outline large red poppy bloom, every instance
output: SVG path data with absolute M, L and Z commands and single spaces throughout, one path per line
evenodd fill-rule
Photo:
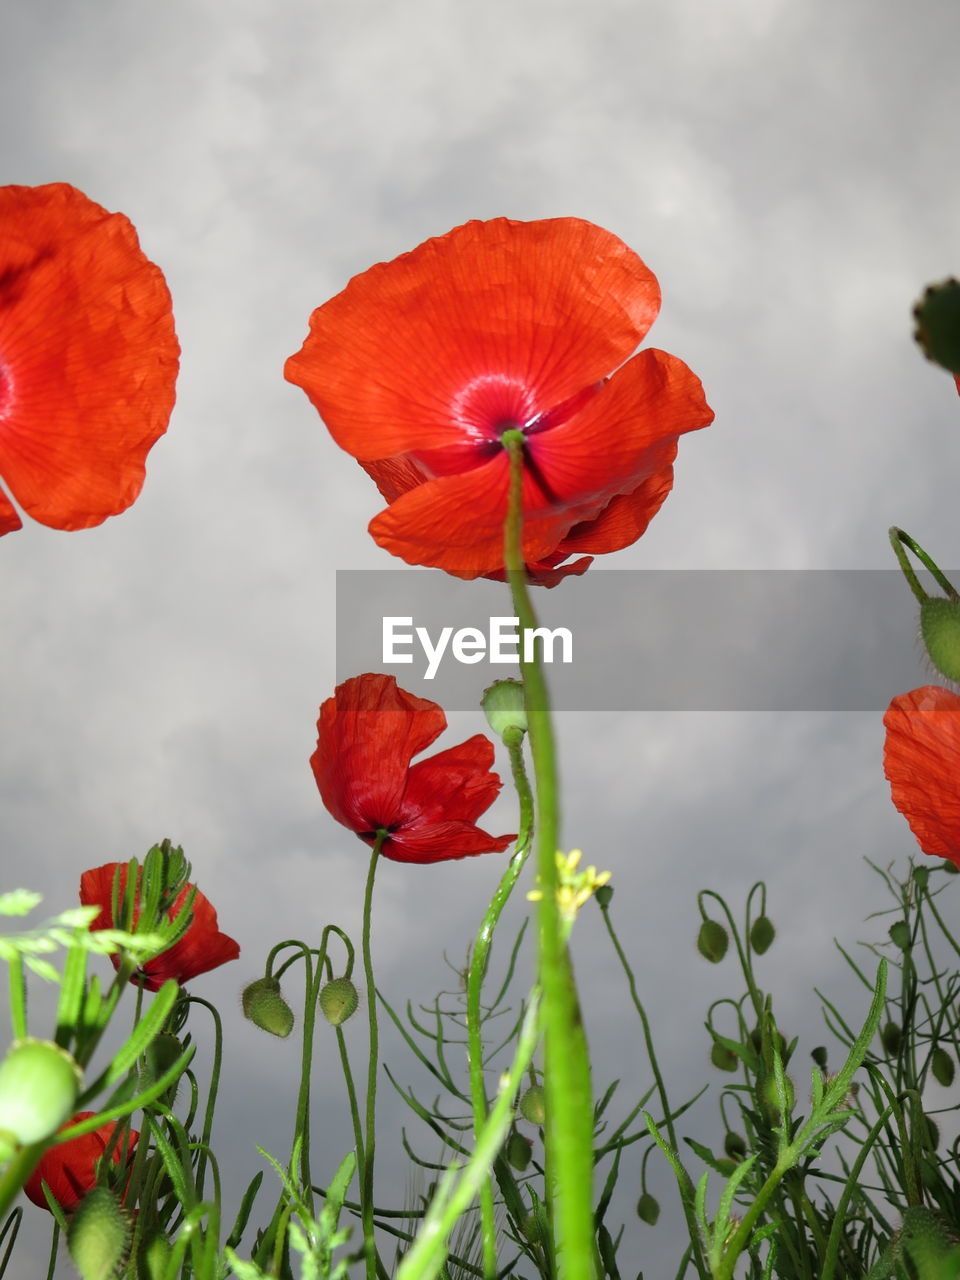
M 317 748 L 310 761 L 324 805 L 334 818 L 372 846 L 380 828 L 390 832 L 382 847 L 383 856 L 402 862 L 430 863 L 506 849 L 516 837 L 509 835 L 493 837 L 475 825 L 477 819 L 491 804 L 502 786 L 498 775 L 490 771 L 494 758 L 494 746 L 481 734 L 413 765 L 410 761 L 434 742 L 447 726 L 441 706 L 400 689 L 392 676 L 367 674 L 345 681 L 320 708 Z
M 50 1148 L 44 1155 L 24 1185 L 24 1193 L 35 1204 L 42 1208 L 49 1209 L 41 1184 L 45 1181 L 49 1185 L 52 1196 L 66 1213 L 73 1212 L 96 1183 L 96 1163 L 103 1155 L 117 1127 L 117 1122 L 110 1122 L 89 1133 Z M 124 1157 L 131 1155 L 139 1137 L 139 1131 L 130 1130 L 115 1145 L 111 1156 L 114 1166 Z M 83 1111 L 74 1115 L 61 1129 L 65 1129 L 94 1115 L 93 1111 Z
M 219 931 L 217 912 L 205 896 L 197 890 L 192 907 L 192 919 L 182 937 L 173 946 L 146 962 L 132 979 L 150 991 L 157 991 L 170 977 L 182 984 L 199 975 L 237 958 L 240 952 L 239 943 Z M 120 866 L 120 895 L 125 891 L 127 864 L 109 863 L 84 872 L 81 877 L 80 902 L 86 906 L 98 905 L 102 909 L 90 926 L 92 930 L 112 928 L 114 924 L 111 908 L 114 876 Z M 167 913 L 170 918 L 175 917 L 193 886 L 187 883 Z M 117 955 L 110 955 L 114 968 L 118 968 L 119 962 Z
M 508 498 L 508 457 L 500 438 L 508 427 L 524 431 L 523 548 L 533 578 L 551 584 L 568 571 L 582 572 L 588 562 L 556 568 L 570 554 L 615 551 L 639 539 L 670 490 L 678 436 L 713 421 L 699 380 L 680 359 L 651 348 L 630 358 L 658 313 L 661 295 L 656 279 L 638 256 L 613 234 L 577 218 L 562 218 L 525 223 L 502 219 L 467 223 L 386 264 L 374 265 L 312 314 L 306 343 L 285 365 L 285 377 L 305 389 L 337 443 L 361 462 L 389 504 L 369 525 L 376 542 L 410 563 L 437 567 L 464 578 L 503 573 L 503 527 Z
M 129 507 L 142 489 L 147 451 L 166 430 L 174 401 L 179 349 L 173 326 L 170 295 L 161 272 L 141 251 L 134 228 L 123 214 L 111 214 L 70 185 L 60 183 L 37 187 L 0 187 L 0 476 L 20 507 L 35 519 L 54 528 L 72 530 L 93 526 Z M 21 528 L 21 519 L 7 495 L 0 488 L 0 535 Z
M 960 866 L 960 696 L 940 686 L 925 686 L 894 698 L 885 715 L 886 737 L 884 755 L 885 774 L 891 784 L 893 802 L 906 819 L 924 853 L 944 857 Z

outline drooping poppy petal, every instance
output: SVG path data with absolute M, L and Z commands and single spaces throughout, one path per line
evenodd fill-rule
M 501 436 L 509 427 L 524 432 L 524 552 L 533 580 L 557 581 L 564 573 L 556 553 L 570 530 L 596 520 L 615 499 L 638 491 L 660 473 L 659 493 L 679 435 L 713 420 L 698 378 L 677 358 L 651 350 L 629 360 L 659 309 L 659 286 L 641 259 L 610 233 L 574 217 L 524 223 L 501 219 L 466 224 L 352 280 L 345 290 L 312 314 L 310 336 L 284 369 L 288 379 L 303 387 L 340 445 L 361 461 L 390 505 L 369 525 L 376 542 L 411 563 L 438 566 L 460 577 L 499 576 L 503 569 L 503 527 L 509 478 Z
M 47 1183 L 54 1199 L 67 1214 L 73 1212 L 96 1183 L 96 1164 L 104 1154 L 118 1126 L 118 1122 L 110 1122 L 91 1132 L 54 1146 L 47 1150 L 24 1185 L 24 1193 L 35 1204 L 44 1209 L 49 1209 L 42 1184 Z M 114 1165 L 132 1154 L 140 1136 L 137 1130 L 129 1130 L 114 1146 L 111 1156 Z M 76 1114 L 61 1127 L 61 1131 L 93 1116 L 93 1111 L 83 1111 Z
M 181 984 L 237 958 L 240 952 L 239 944 L 232 938 L 220 932 L 216 910 L 203 894 L 198 890 L 193 900 L 191 920 L 184 934 L 174 945 L 148 961 L 138 970 L 133 979 L 148 990 L 157 991 L 170 977 Z M 89 927 L 93 930 L 115 927 L 112 912 L 113 883 L 119 865 L 120 869 L 119 894 L 123 894 L 126 883 L 127 864 L 109 863 L 83 872 L 81 878 L 80 901 L 85 906 L 100 905 L 101 911 Z M 193 886 L 188 884 L 180 892 L 167 914 L 172 919 L 177 915 Z M 117 955 L 110 955 L 114 968 L 118 968 L 119 962 Z M 135 921 L 140 914 L 135 910 Z
M 924 853 L 946 858 L 960 866 L 960 696 L 950 690 L 936 686 L 925 686 L 894 698 L 884 717 L 885 732 L 884 769 L 891 786 L 893 802 L 906 819 Z
M 475 826 L 475 820 L 490 806 L 501 788 L 500 778 L 490 770 L 495 756 L 492 744 L 481 734 L 412 766 L 412 758 L 434 742 L 446 726 L 446 718 L 440 706 L 399 689 L 393 676 L 366 674 L 344 682 L 322 706 L 318 723 L 318 744 L 310 762 L 324 805 L 336 820 L 372 845 L 380 829 L 390 832 L 382 847 L 383 855 L 397 861 L 427 863 L 507 849 L 514 836 L 493 837 Z
M 123 214 L 111 214 L 68 184 L 0 187 L 0 476 L 16 503 L 35 519 L 54 528 L 74 530 L 93 526 L 129 507 L 142 489 L 147 452 L 166 430 L 174 402 L 179 353 L 168 290 L 161 271 L 141 251 L 134 227 Z M 10 501 L 0 493 L 0 534 L 20 526 L 10 520 Z

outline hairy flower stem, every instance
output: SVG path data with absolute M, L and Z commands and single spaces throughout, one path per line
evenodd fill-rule
M 467 980 L 467 1012 L 468 1052 L 475 1141 L 479 1142 L 482 1130 L 487 1118 L 487 1101 L 483 1070 L 482 1022 L 481 996 L 494 932 L 500 916 L 525 863 L 530 846 L 533 824 L 533 797 L 525 769 L 522 744 L 523 732 L 517 729 L 515 736 L 507 740 L 513 775 L 520 803 L 520 830 L 514 853 L 483 918 L 472 949 Z M 480 1201 L 484 1280 L 493 1280 L 498 1271 L 492 1178 L 486 1177 L 480 1188 Z
M 553 1173 L 555 1215 L 552 1223 L 559 1274 L 563 1280 L 591 1280 L 596 1274 L 592 1176 L 593 1168 L 592 1134 L 593 1108 L 588 1051 L 570 957 L 564 937 L 557 898 L 557 854 L 559 842 L 559 791 L 555 747 L 548 692 L 542 666 L 534 653 L 529 661 L 521 644 L 521 666 L 536 787 L 536 828 L 537 869 L 542 895 L 538 910 L 540 978 L 543 989 L 543 1015 L 545 1042 L 546 1136 L 548 1163 Z M 510 490 L 504 533 L 506 571 L 521 634 L 538 624 L 527 590 L 525 560 L 522 547 L 522 498 L 525 437 L 520 429 L 510 429 L 500 437 L 510 461 Z
M 362 940 L 361 947 L 367 995 L 369 1038 L 369 1049 L 365 1117 L 365 1138 L 360 1193 L 366 1272 L 367 1280 L 375 1280 L 377 1273 L 377 1257 L 374 1229 L 373 1175 L 374 1169 L 376 1093 L 378 1061 L 378 1027 L 376 1009 L 376 997 L 370 940 L 371 911 L 375 874 L 383 844 L 389 833 L 381 828 L 377 833 L 371 855 L 365 891 L 362 922 Z

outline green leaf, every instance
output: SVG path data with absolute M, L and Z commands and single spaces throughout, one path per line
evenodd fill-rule
M 42 895 L 23 889 L 18 889 L 0 895 L 0 915 L 26 915 L 42 901 Z

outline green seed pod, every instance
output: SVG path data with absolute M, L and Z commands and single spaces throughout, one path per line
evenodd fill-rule
M 505 1149 L 506 1159 L 513 1169 L 522 1172 L 529 1166 L 532 1154 L 532 1142 L 519 1132 L 515 1130 L 509 1136 Z
M 107 1187 L 94 1187 L 83 1199 L 71 1219 L 67 1240 L 70 1255 L 83 1280 L 103 1280 L 116 1274 L 124 1260 L 130 1243 L 131 1222 L 114 1194 Z
M 610 905 L 614 892 L 613 886 L 609 884 L 602 884 L 594 891 L 594 896 L 598 904 L 602 909 L 606 909 Z
M 713 1041 L 710 1053 L 710 1061 L 716 1068 L 728 1072 L 736 1072 L 740 1064 L 740 1060 L 734 1052 L 728 1049 L 718 1041 Z
M 828 1056 L 826 1046 L 818 1046 L 811 1051 L 811 1058 L 823 1073 L 827 1071 Z
M 332 1026 L 339 1026 L 355 1013 L 359 1002 L 357 989 L 349 978 L 341 977 L 328 982 L 322 989 L 319 996 L 319 1006 L 324 1017 Z
M 519 1114 L 527 1121 L 539 1127 L 543 1127 L 545 1123 L 546 1113 L 545 1093 L 543 1087 L 539 1085 L 532 1085 L 526 1089 L 520 1098 L 518 1105 Z
M 888 933 L 891 940 L 900 950 L 905 951 L 909 950 L 911 943 L 911 933 L 910 928 L 906 921 L 902 920 L 898 920 L 891 925 Z
M 727 931 L 723 925 L 711 919 L 705 919 L 701 925 L 698 933 L 696 946 L 699 952 L 703 957 L 712 963 L 719 963 L 724 957 L 728 949 L 729 939 Z
M 771 945 L 775 937 L 775 929 L 769 918 L 763 914 L 755 920 L 750 931 L 750 944 L 754 952 L 759 955 L 764 955 Z
M 249 984 L 244 990 L 241 998 L 243 1011 L 246 1018 L 259 1028 L 280 1038 L 285 1038 L 290 1035 L 294 1024 L 294 1013 L 281 994 L 279 981 L 271 977 L 264 977 Z
M 636 1211 L 639 1218 L 650 1226 L 656 1225 L 660 1214 L 660 1207 L 658 1202 L 650 1193 L 644 1192 L 638 1200 Z
M 29 1038 L 14 1042 L 0 1066 L 0 1159 L 8 1158 L 15 1146 L 34 1143 L 52 1135 L 72 1114 L 83 1079 L 81 1070 L 68 1052 L 52 1042 Z
M 938 671 L 952 681 L 960 681 L 960 601 L 928 596 L 920 604 L 920 628 L 922 638 L 931 662 Z
M 746 1141 L 741 1135 L 733 1131 L 729 1131 L 725 1134 L 724 1141 L 724 1150 L 727 1156 L 738 1162 L 742 1161 L 745 1157 L 747 1153 Z
M 955 1074 L 955 1064 L 951 1055 L 943 1047 L 938 1046 L 931 1056 L 930 1068 L 935 1081 L 945 1087 L 951 1087 Z
M 902 1041 L 902 1032 L 900 1026 L 892 1021 L 888 1021 L 881 1030 L 880 1035 L 881 1043 L 887 1056 L 893 1058 L 898 1057 Z
M 929 286 L 912 311 L 916 322 L 914 336 L 927 358 L 956 375 L 960 373 L 960 282 L 953 278 L 949 278 L 939 284 Z
M 486 689 L 482 696 L 481 705 L 491 730 L 500 736 L 504 742 L 518 742 L 527 730 L 527 719 L 523 685 L 514 679 L 497 681 Z

